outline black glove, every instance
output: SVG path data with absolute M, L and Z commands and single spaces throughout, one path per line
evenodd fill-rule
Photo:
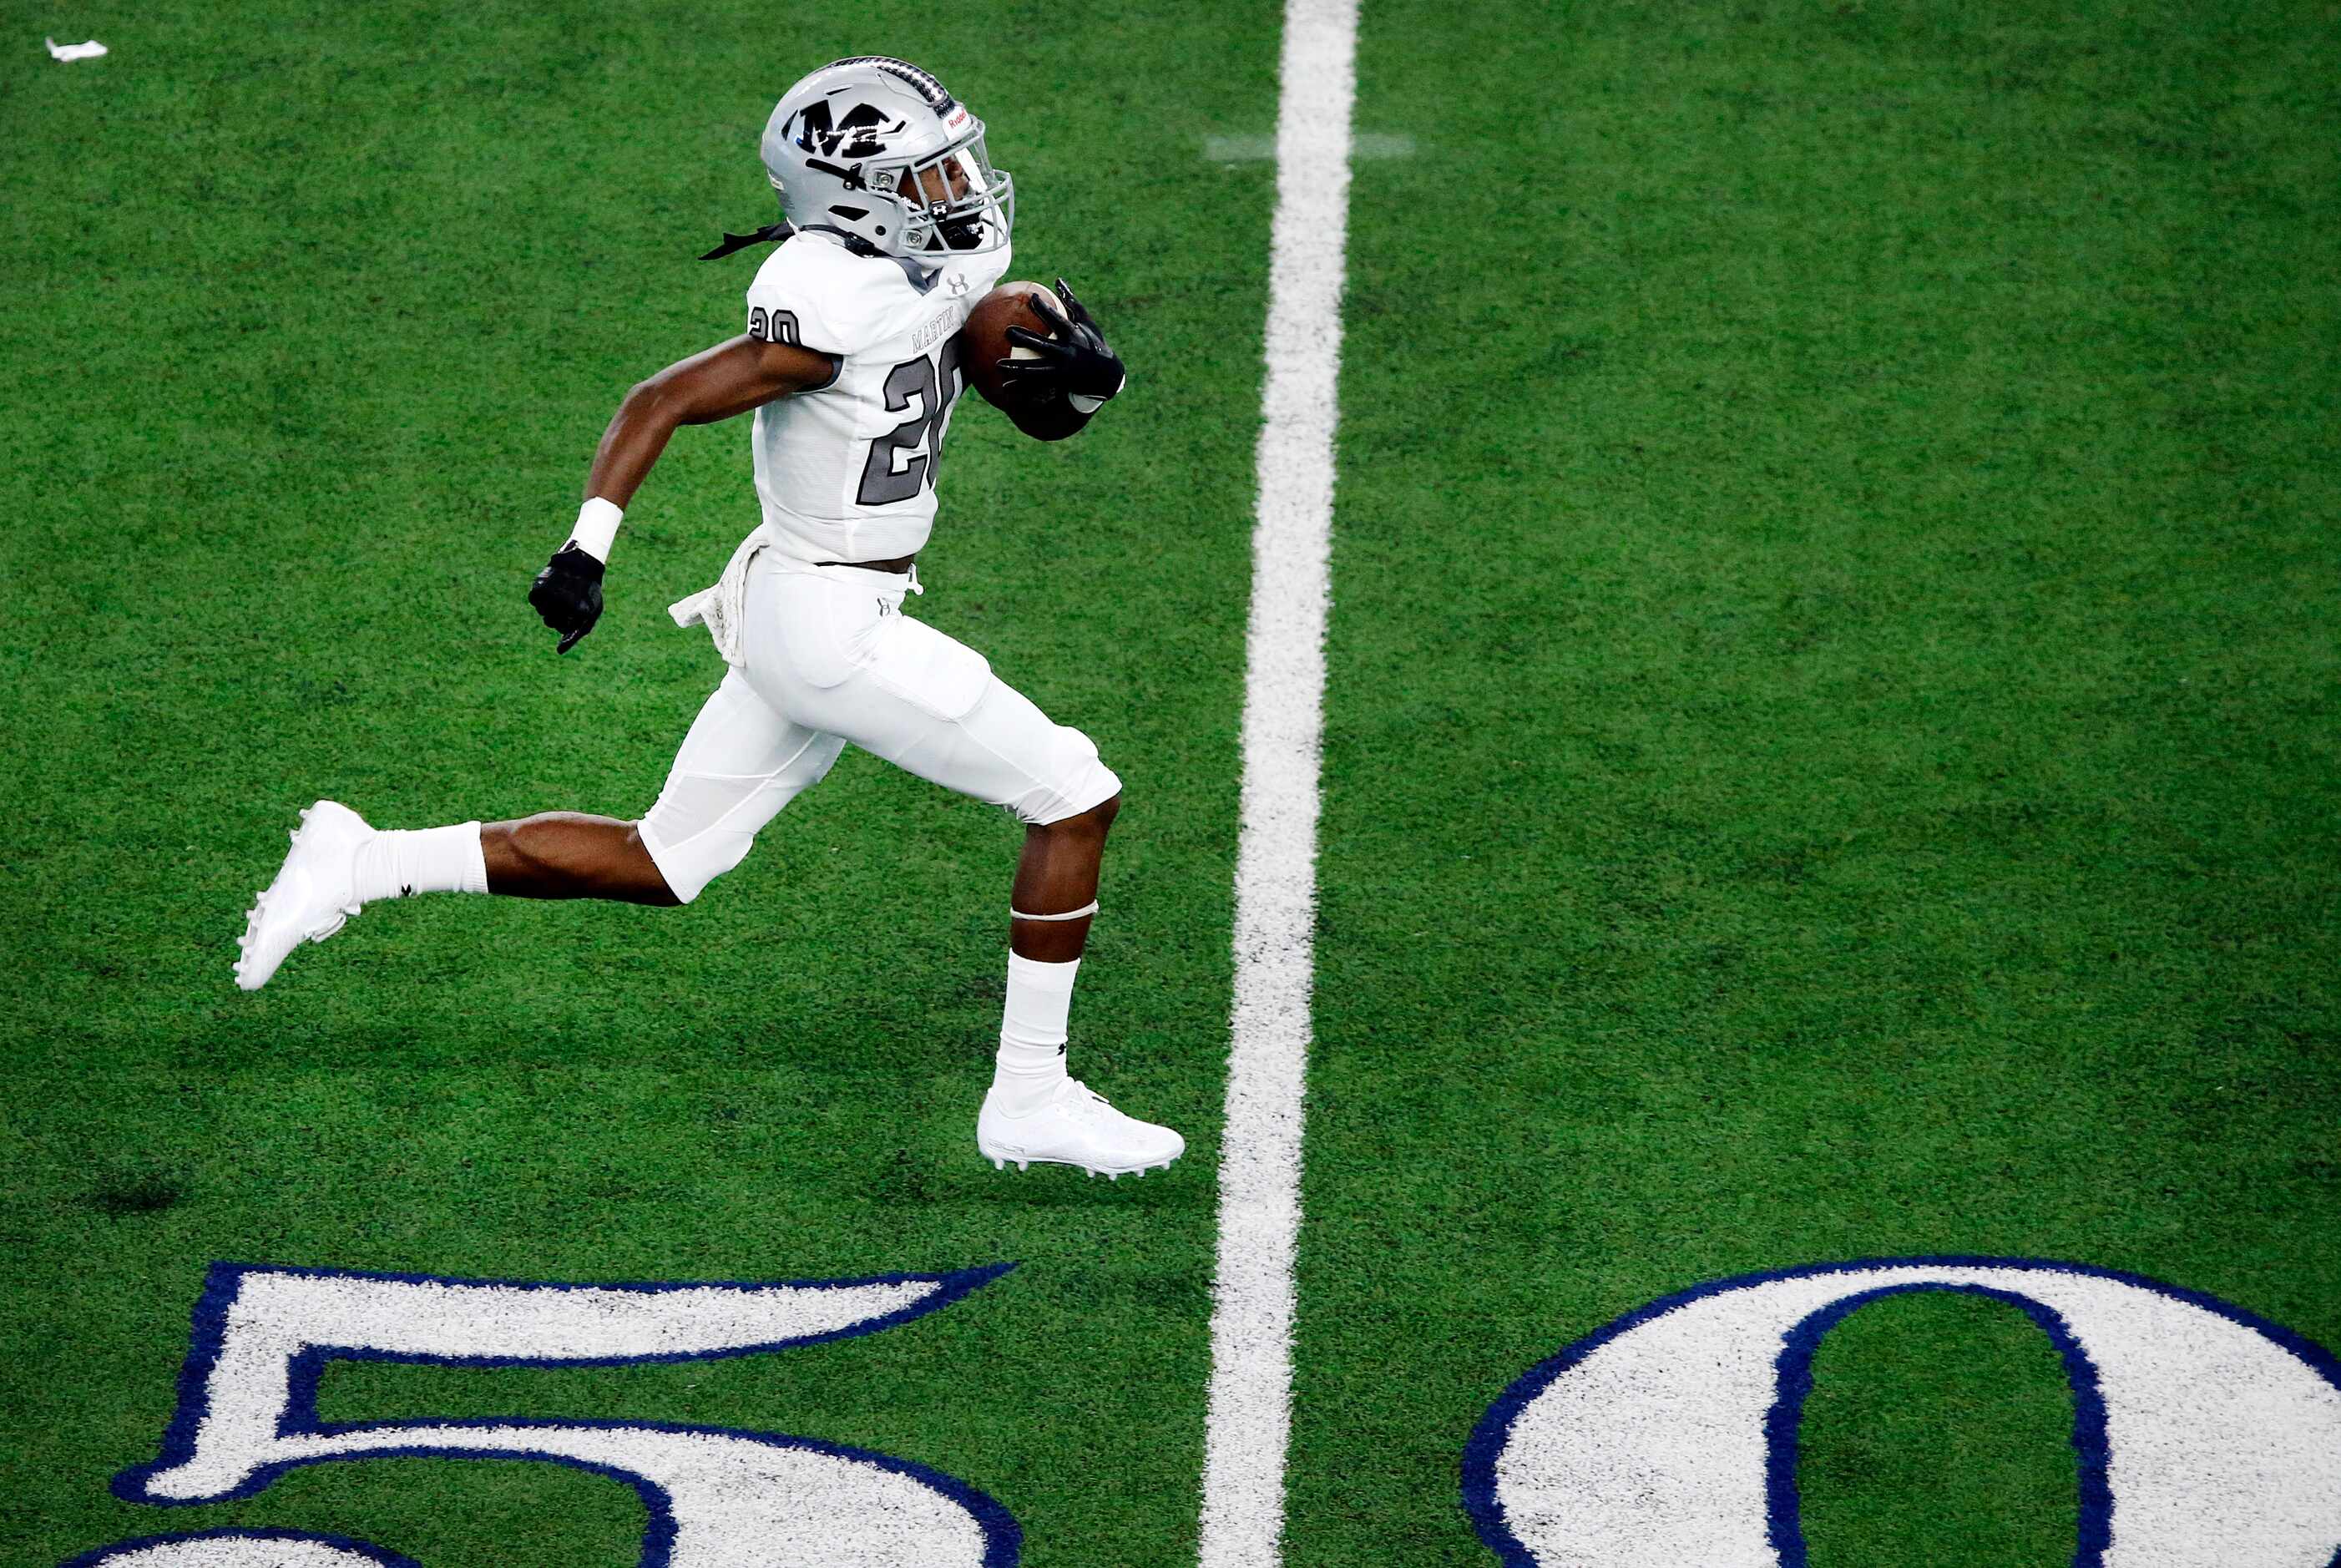
M 1007 328 L 1008 341 L 1036 352 L 1037 359 L 999 361 L 996 367 L 1007 381 L 1040 396 L 1058 394 L 1091 400 L 1090 409 L 1118 393 L 1125 381 L 1122 363 L 1105 341 L 1095 321 L 1060 277 L 1054 290 L 1064 309 L 1061 314 L 1038 295 L 1028 296 L 1028 307 L 1051 328 L 1049 337 L 1019 325 Z
M 536 576 L 528 595 L 529 604 L 537 610 L 545 625 L 562 634 L 555 652 L 564 654 L 594 626 L 603 610 L 602 584 L 604 564 L 572 543 L 555 554 Z

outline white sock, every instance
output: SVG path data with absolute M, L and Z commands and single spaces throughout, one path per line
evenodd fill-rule
M 1005 1005 L 992 1093 L 1010 1114 L 1021 1114 L 1041 1104 L 1066 1076 L 1065 1058 L 1070 1004 L 1080 960 L 1053 964 L 1030 960 L 1011 953 L 1009 958 Z
M 479 822 L 473 822 L 425 830 L 378 832 L 357 850 L 354 877 L 354 889 L 360 903 L 430 892 L 488 892 Z

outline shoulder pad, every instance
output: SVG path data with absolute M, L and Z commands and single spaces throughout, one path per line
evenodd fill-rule
M 886 337 L 921 298 L 900 265 L 888 258 L 858 256 L 820 236 L 796 235 L 785 242 L 763 262 L 746 293 L 748 334 L 766 341 L 781 341 L 842 356 L 856 355 Z

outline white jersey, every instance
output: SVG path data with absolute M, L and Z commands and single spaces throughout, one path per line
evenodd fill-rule
M 958 335 L 972 308 L 1007 271 L 1008 248 L 947 263 L 932 273 L 892 258 L 854 255 L 836 235 L 807 231 L 792 236 L 766 259 L 746 294 L 748 334 L 761 340 L 792 343 L 837 356 L 839 370 L 830 385 L 758 407 L 753 421 L 753 466 L 764 521 L 782 552 L 806 561 L 857 562 L 897 558 L 921 550 L 931 532 L 941 451 L 952 409 L 967 383 Z

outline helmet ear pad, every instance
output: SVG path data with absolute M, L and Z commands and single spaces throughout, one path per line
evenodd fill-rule
M 970 217 L 946 218 L 940 211 L 949 204 L 921 201 L 911 171 L 922 160 L 906 159 L 861 170 L 862 181 L 844 203 L 832 202 L 828 209 L 834 217 L 850 220 L 854 228 L 865 228 L 892 254 L 914 256 L 931 253 L 928 236 L 939 236 L 947 250 L 971 250 L 981 243 L 981 220 Z
M 897 241 L 912 228 L 917 215 L 897 190 L 907 164 L 868 171 L 862 184 L 849 187 L 845 195 L 831 202 L 825 211 L 835 225 L 862 235 L 873 243 Z M 892 252 L 897 247 L 892 244 L 880 244 L 880 248 Z

